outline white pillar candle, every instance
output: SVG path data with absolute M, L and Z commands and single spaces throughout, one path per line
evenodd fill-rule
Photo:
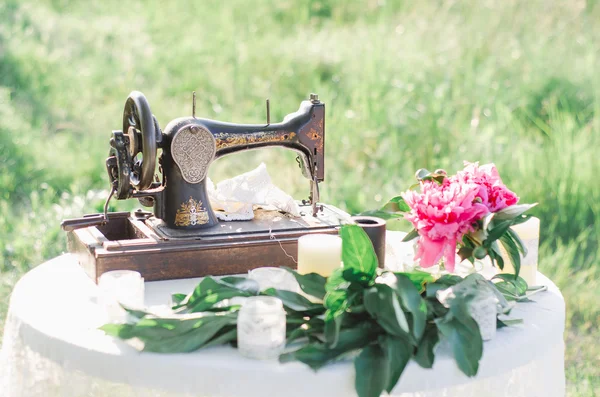
M 512 230 L 518 234 L 527 250 L 527 256 L 521 256 L 521 266 L 519 275 L 531 286 L 537 284 L 538 253 L 540 221 L 537 217 L 531 217 L 529 220 L 521 224 L 511 227 Z M 504 260 L 504 268 L 501 273 L 515 274 L 515 269 L 506 252 L 501 244 L 501 253 Z
M 338 236 L 325 234 L 310 234 L 302 236 L 298 240 L 298 265 L 297 269 L 299 274 L 317 273 L 325 277 L 330 276 L 334 270 L 341 266 L 342 239 Z

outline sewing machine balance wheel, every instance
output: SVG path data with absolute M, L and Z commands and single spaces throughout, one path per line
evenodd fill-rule
M 152 184 L 155 172 L 157 151 L 157 144 L 160 140 L 161 136 L 161 132 L 157 122 L 152 113 L 148 102 L 145 96 L 139 91 L 132 91 L 126 101 L 123 114 L 123 133 L 128 139 L 125 140 L 129 157 L 131 161 L 131 167 L 129 171 L 129 183 L 139 191 L 149 188 Z M 142 157 L 138 159 L 140 152 Z

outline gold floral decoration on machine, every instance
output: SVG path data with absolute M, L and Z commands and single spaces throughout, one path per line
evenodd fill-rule
M 182 203 L 177 211 L 175 219 L 175 225 L 184 227 L 188 226 L 192 226 L 206 224 L 209 220 L 209 216 L 207 212 L 204 208 L 201 201 L 196 201 L 191 196 L 188 200 Z
M 269 133 L 247 134 L 241 135 L 237 137 L 230 137 L 227 133 L 219 134 L 215 134 L 217 150 L 227 147 L 259 143 L 292 141 L 297 134 L 294 132 L 289 132 L 283 133 L 277 132 L 279 133 Z

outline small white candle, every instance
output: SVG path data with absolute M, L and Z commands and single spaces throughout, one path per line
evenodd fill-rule
M 538 252 L 539 242 L 539 238 L 540 220 L 535 217 L 531 217 L 529 220 L 521 224 L 511 227 L 512 230 L 518 234 L 527 250 L 527 256 L 521 256 L 521 266 L 519 276 L 523 278 L 530 286 L 537 285 Z M 501 273 L 515 274 L 515 269 L 508 257 L 508 256 L 501 244 L 501 253 L 504 260 L 504 268 Z
M 125 305 L 131 308 L 140 309 L 144 307 L 144 281 L 139 272 L 126 270 L 108 271 L 99 277 L 98 284 L 100 292 L 99 300 L 105 310 L 108 320 L 112 322 L 124 322 L 128 316 L 119 304 Z
M 301 291 L 298 283 L 295 278 L 291 273 L 284 269 L 273 267 L 263 267 L 261 268 L 253 269 L 249 271 L 248 278 L 257 282 L 261 291 L 271 288 L 290 291 L 298 293 Z
M 325 277 L 330 276 L 334 270 L 341 266 L 342 240 L 339 236 L 324 234 L 310 234 L 302 236 L 298 240 L 298 265 L 297 269 L 299 274 L 317 273 Z
M 469 311 L 474 320 L 476 321 L 479 327 L 481 336 L 484 341 L 492 340 L 496 335 L 497 323 L 497 303 L 498 301 L 496 297 L 490 294 L 488 297 L 476 297 L 469 305 Z
M 246 357 L 256 359 L 271 359 L 276 358 L 282 353 L 285 346 L 286 338 L 286 313 L 283 307 L 282 301 L 278 298 L 266 296 L 248 297 L 239 312 L 237 324 L 237 339 L 239 352 Z

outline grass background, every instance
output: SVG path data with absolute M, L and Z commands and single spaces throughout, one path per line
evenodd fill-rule
M 111 129 L 119 129 L 124 99 L 133 88 L 144 92 L 162 128 L 173 118 L 191 114 L 191 90 L 198 91 L 198 115 L 229 121 L 264 123 L 264 98 L 271 98 L 272 120 L 294 111 L 309 92 L 317 92 L 327 105 L 327 175 L 321 191 L 323 200 L 353 213 L 375 208 L 410 185 L 416 168 L 458 170 L 464 160 L 496 163 L 506 184 L 526 202 L 540 202 L 534 213 L 543 221 L 539 268 L 561 287 L 567 301 L 566 368 L 569 396 L 600 396 L 600 254 L 600 190 L 597 179 L 600 174 L 600 5 L 598 1 L 515 1 L 372 1 L 317 0 L 164 2 L 123 1 L 5 0 L 0 1 L 0 332 L 13 285 L 28 269 L 64 251 L 65 239 L 59 228 L 60 219 L 100 210 L 108 185 L 103 164 Z M 220 159 L 210 171 L 213 179 L 236 175 L 265 161 L 275 181 L 299 198 L 306 197 L 309 188 L 298 172 L 293 153 L 271 149 Z M 113 203 L 116 208 L 131 208 L 135 203 Z

